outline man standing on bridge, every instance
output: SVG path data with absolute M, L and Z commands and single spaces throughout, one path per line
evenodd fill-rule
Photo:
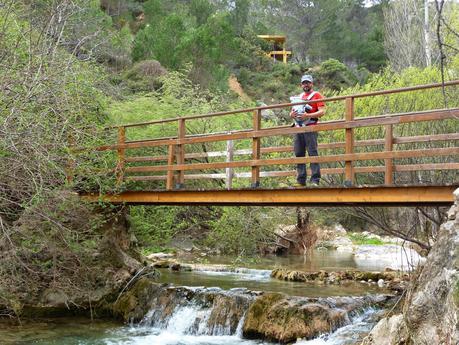
M 325 104 L 322 102 L 315 102 L 304 106 L 304 111 L 299 111 L 293 108 L 289 116 L 296 121 L 297 125 L 299 124 L 304 127 L 316 125 L 320 117 L 322 117 L 325 113 Z M 305 132 L 303 133 L 296 133 L 294 141 L 294 151 L 296 157 L 305 157 L 306 151 L 307 150 L 309 156 L 318 156 L 318 132 Z M 302 75 L 300 88 L 301 87 L 303 92 L 300 96 L 302 100 L 306 101 L 311 100 L 318 100 L 324 97 L 318 92 L 313 90 L 313 79 L 311 75 Z M 310 163 L 312 173 L 310 181 L 312 186 L 318 186 L 321 176 L 320 171 L 320 165 L 317 163 Z M 306 164 L 297 164 L 297 181 L 299 186 L 306 186 Z

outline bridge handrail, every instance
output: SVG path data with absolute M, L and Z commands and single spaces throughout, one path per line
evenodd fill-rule
M 258 186 L 261 176 L 289 176 L 293 172 L 285 171 L 261 172 L 260 168 L 264 166 L 309 163 L 344 162 L 343 167 L 325 169 L 331 174 L 340 174 L 344 172 L 345 181 L 352 186 L 356 172 L 383 172 L 385 185 L 394 184 L 394 171 L 435 170 L 458 170 L 459 162 L 449 162 L 445 164 L 420 162 L 416 164 L 406 165 L 395 164 L 396 159 L 459 155 L 458 146 L 448 147 L 394 151 L 394 145 L 399 144 L 417 142 L 453 141 L 459 139 L 459 133 L 434 134 L 429 136 L 395 137 L 393 133 L 393 126 L 398 124 L 459 118 L 459 108 L 440 109 L 354 118 L 354 98 L 368 97 L 435 88 L 459 84 L 459 80 L 444 83 L 439 83 L 335 97 L 325 98 L 319 101 L 330 102 L 345 100 L 344 119 L 321 122 L 314 126 L 295 128 L 288 126 L 278 126 L 266 128 L 261 127 L 262 110 L 291 107 L 292 103 L 280 104 L 184 117 L 113 126 L 108 129 L 118 129 L 118 143 L 93 148 L 79 149 L 73 152 L 91 150 L 102 151 L 117 150 L 117 165 L 114 171 L 120 184 L 126 179 L 125 173 L 142 173 L 164 171 L 168 175 L 156 176 L 128 176 L 133 181 L 159 180 L 166 179 L 166 189 L 172 190 L 175 180 L 180 187 L 186 178 L 193 178 L 191 174 L 186 175 L 184 171 L 215 169 L 226 169 L 226 178 L 230 188 L 232 176 L 236 176 L 231 169 L 245 167 L 251 168 L 251 172 L 239 174 L 242 178 L 249 174 L 252 180 L 252 186 Z M 291 152 L 293 148 L 279 147 L 261 148 L 261 138 L 308 132 L 345 130 L 345 142 L 320 144 L 320 148 L 344 148 L 344 153 L 310 157 L 262 159 L 261 154 L 272 152 Z M 192 135 L 186 133 L 186 122 L 190 120 L 252 112 L 253 129 L 236 130 L 228 132 Z M 227 141 L 227 152 L 220 152 L 219 157 L 226 155 L 226 162 L 200 163 L 185 164 L 186 159 L 212 156 L 186 154 L 184 146 L 219 141 Z M 128 141 L 126 137 L 126 128 L 144 126 L 178 121 L 178 136 Z M 384 126 L 384 139 L 354 141 L 354 128 Z M 126 157 L 126 150 L 161 146 L 167 146 L 167 155 L 152 157 Z M 247 161 L 232 161 L 235 151 L 232 146 L 233 140 L 251 140 L 251 149 L 245 150 L 240 154 L 252 155 Z M 382 152 L 354 152 L 354 148 L 364 145 L 378 145 L 383 146 Z M 369 160 L 373 161 L 384 160 L 384 166 L 354 166 L 355 161 Z M 148 166 L 126 166 L 127 163 L 168 161 L 164 165 Z M 69 162 L 69 181 L 72 181 L 71 162 Z M 215 178 L 220 178 L 222 174 L 208 174 Z M 208 175 L 195 174 L 197 179 Z M 305 101 L 304 103 L 313 103 L 318 101 Z
M 129 141 L 124 140 L 122 144 L 105 145 L 95 148 L 99 151 L 133 148 L 162 146 L 169 145 L 193 144 L 207 142 L 246 139 L 259 138 L 271 136 L 309 132 L 314 132 L 364 127 L 427 121 L 459 117 L 459 108 L 454 108 L 450 109 L 438 109 L 419 112 L 401 113 L 358 118 L 351 121 L 341 120 L 322 121 L 318 125 L 298 128 L 291 128 L 289 125 L 266 128 L 261 128 L 256 131 L 249 129 L 233 131 L 220 134 L 209 134 L 205 136 L 200 135 L 198 136 L 188 135 L 181 137 L 175 137 Z

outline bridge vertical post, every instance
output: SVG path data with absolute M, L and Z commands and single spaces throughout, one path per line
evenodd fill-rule
M 121 185 L 124 179 L 125 161 L 125 148 L 123 147 L 118 147 L 117 151 L 118 159 L 116 172 L 117 184 L 118 186 Z M 118 128 L 118 145 L 124 145 L 126 141 L 126 128 L 122 126 Z
M 185 149 L 184 144 L 180 144 L 178 145 L 177 146 L 177 163 L 178 165 L 185 164 Z M 185 138 L 186 132 L 186 125 L 185 120 L 186 119 L 182 118 L 178 120 L 178 139 L 180 140 Z M 178 173 L 178 177 L 176 187 L 178 189 L 182 188 L 184 185 L 184 170 L 179 170 Z
M 166 188 L 168 190 L 172 190 L 174 186 L 174 170 L 169 170 L 167 171 Z M 168 146 L 168 165 L 171 166 L 174 164 L 175 152 L 175 145 L 172 145 L 172 144 Z
M 233 160 L 234 154 L 234 144 L 233 140 L 228 140 L 227 142 L 226 161 L 226 162 L 230 162 Z M 233 171 L 233 168 L 226 168 L 226 187 L 229 191 L 232 187 Z
M 252 143 L 252 160 L 260 160 L 261 144 L 261 138 L 257 137 L 254 137 Z M 260 166 L 252 166 L 251 178 L 252 180 L 251 187 L 256 188 L 260 186 Z M 253 112 L 253 130 L 258 132 L 261 128 L 261 111 L 262 110 L 258 109 Z
M 352 154 L 354 151 L 354 134 L 352 128 L 346 128 L 345 131 L 345 154 Z M 345 161 L 345 177 L 344 186 L 352 186 L 354 183 L 354 178 L 353 161 Z M 345 121 L 354 121 L 354 97 L 348 97 L 345 101 Z
M 385 151 L 388 152 L 393 151 L 393 125 L 390 124 L 385 126 Z M 393 165 L 393 160 L 391 159 L 385 159 L 385 184 L 388 185 L 392 185 L 393 183 L 393 174 L 394 170 Z

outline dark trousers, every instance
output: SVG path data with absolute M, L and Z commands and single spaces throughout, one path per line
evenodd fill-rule
M 295 135 L 294 144 L 294 151 L 296 157 L 305 157 L 306 151 L 307 150 L 309 156 L 318 156 L 318 142 L 317 144 L 318 132 L 307 132 L 305 133 L 299 133 Z M 306 168 L 306 164 L 297 164 L 297 181 L 301 184 L 305 184 L 307 175 Z M 317 163 L 311 163 L 310 165 L 312 173 L 311 182 L 319 182 L 321 176 L 320 171 L 320 165 Z

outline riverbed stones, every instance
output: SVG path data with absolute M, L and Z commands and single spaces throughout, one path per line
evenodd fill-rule
M 168 253 L 164 253 L 161 252 L 157 253 L 152 253 L 145 257 L 148 259 L 154 261 L 160 260 L 169 259 L 175 256 L 173 255 L 175 254 Z
M 328 227 L 322 227 L 318 232 L 319 241 L 316 244 L 316 248 L 321 249 L 331 249 L 336 250 L 340 252 L 348 252 L 352 253 L 354 249 L 354 246 L 352 242 L 349 238 L 345 229 L 341 224 L 335 224 L 334 227 L 326 228 Z
M 255 292 L 245 289 L 232 289 L 227 291 L 219 288 L 189 287 L 178 287 L 168 284 L 159 284 L 146 277 L 142 277 L 119 296 L 113 307 L 114 313 L 126 321 L 137 322 L 145 326 L 163 328 L 167 328 L 169 323 L 184 308 L 192 308 L 195 312 L 186 314 L 195 319 L 191 320 L 192 326 L 187 330 L 187 334 L 213 335 L 234 335 L 244 319 L 243 336 L 248 338 L 265 339 L 283 343 L 293 342 L 298 338 L 309 339 L 323 333 L 331 332 L 341 326 L 347 324 L 352 313 L 362 310 L 370 306 L 382 306 L 392 297 L 385 295 L 372 295 L 361 297 L 315 298 L 295 297 L 277 293 L 267 293 Z

